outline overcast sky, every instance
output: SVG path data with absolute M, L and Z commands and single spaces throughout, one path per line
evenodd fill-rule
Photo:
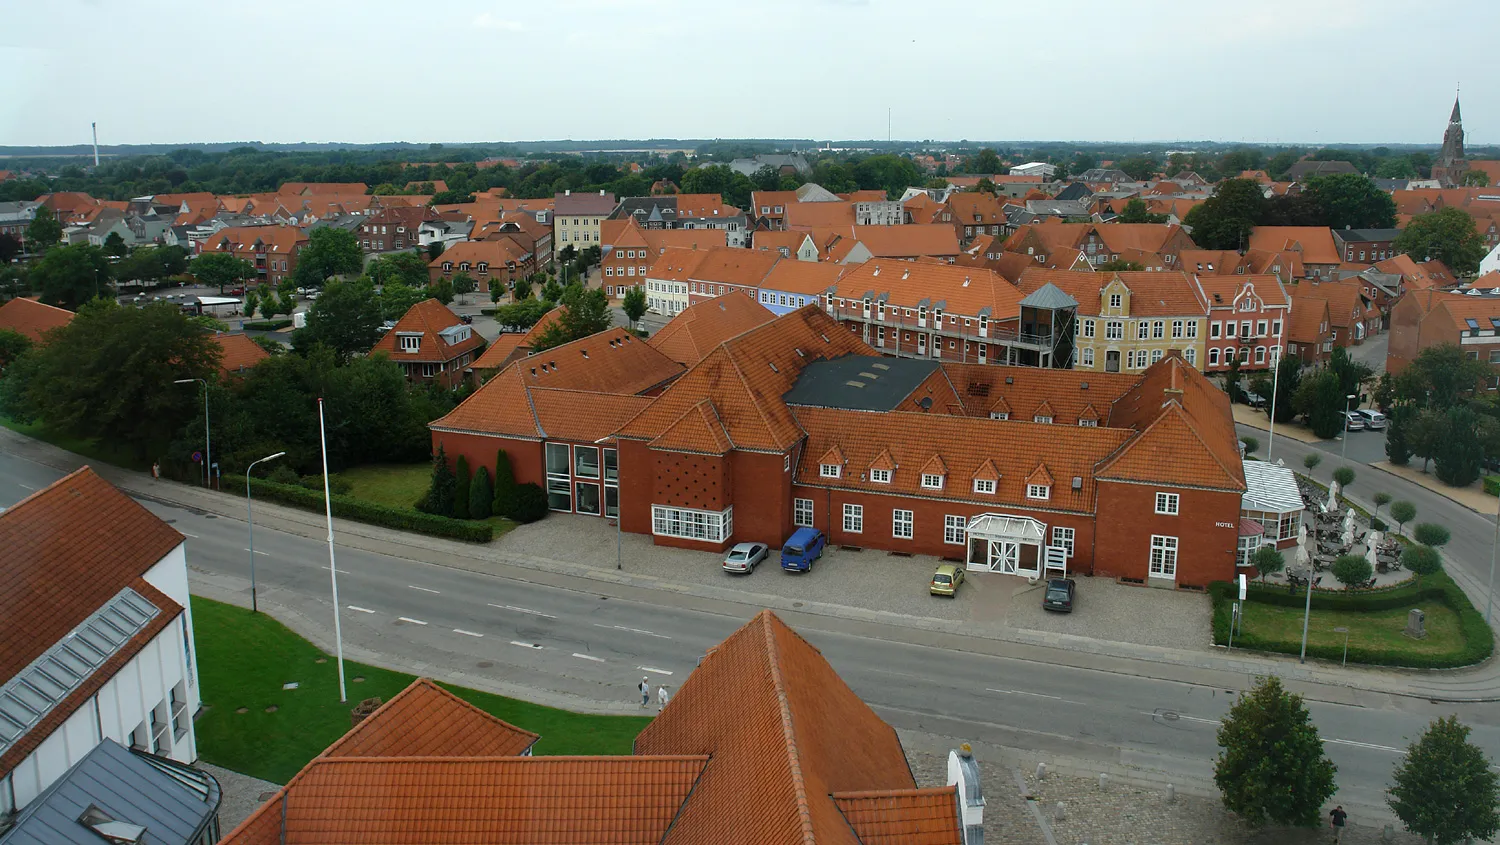
M 431 0 L 258 0 L 247 2 L 140 0 L 0 0 L 0 63 L 10 80 L 0 101 L 0 146 L 87 143 L 90 121 L 99 121 L 100 143 L 473 141 L 669 137 L 884 138 L 891 108 L 891 134 L 901 139 L 1162 140 L 1439 143 L 1459 83 L 1470 144 L 1500 141 L 1500 55 L 1492 49 L 1500 11 L 1498 0 L 1051 0 L 1039 3 L 961 0 Z

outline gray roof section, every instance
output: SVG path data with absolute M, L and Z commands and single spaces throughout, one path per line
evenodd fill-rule
M 1376 228 L 1374 229 L 1336 229 L 1332 232 L 1345 242 L 1381 242 L 1393 240 L 1401 234 L 1402 230 L 1398 228 Z
M 814 361 L 803 369 L 793 387 L 782 397 L 786 404 L 868 411 L 888 411 L 893 409 L 911 394 L 920 383 L 940 367 L 938 362 L 916 359 L 885 358 L 850 354 L 832 360 Z
M 216 818 L 221 796 L 219 784 L 208 774 L 163 758 L 134 753 L 106 738 L 22 811 L 10 832 L 0 838 L 3 845 L 102 845 L 104 838 L 78 821 L 92 805 L 117 822 L 146 827 L 142 841 L 151 845 L 190 844 Z
M 1079 303 L 1075 299 L 1052 283 L 1048 282 L 1022 299 L 1019 304 L 1023 307 L 1051 310 L 1057 310 L 1078 307 Z
M 578 215 L 608 217 L 617 205 L 614 195 L 606 192 L 570 192 L 554 194 L 554 216 L 574 216 Z

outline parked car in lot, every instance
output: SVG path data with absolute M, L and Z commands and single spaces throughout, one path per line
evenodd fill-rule
M 769 550 L 767 544 L 755 542 L 738 543 L 731 548 L 723 561 L 722 566 L 725 571 L 733 573 L 747 573 L 753 571 L 757 564 L 765 559 Z
M 1261 408 L 1267 404 L 1267 400 L 1263 397 L 1256 393 L 1250 392 L 1245 393 L 1245 403 L 1250 406 L 1256 408 Z
M 1074 579 L 1065 578 L 1054 578 L 1048 580 L 1047 585 L 1043 598 L 1043 608 L 1046 610 L 1062 612 L 1071 612 L 1075 604 L 1076 586 Z
M 940 596 L 955 597 L 958 589 L 964 582 L 964 570 L 954 565 L 946 564 L 937 567 L 932 577 L 930 585 L 930 594 Z
M 1360 412 L 1351 412 L 1344 413 L 1345 419 L 1345 430 L 1350 432 L 1363 430 L 1366 428 L 1365 421 Z
M 1376 430 L 1381 430 L 1386 428 L 1387 421 L 1385 415 L 1377 411 L 1369 409 L 1363 409 L 1356 412 L 1362 419 L 1367 429 Z
M 810 570 L 814 562 L 823 555 L 826 545 L 826 538 L 820 530 L 802 526 L 786 542 L 781 551 L 781 566 L 785 571 L 802 572 Z
M 473 315 L 460 315 L 460 319 L 462 323 L 467 324 L 472 324 L 473 320 Z

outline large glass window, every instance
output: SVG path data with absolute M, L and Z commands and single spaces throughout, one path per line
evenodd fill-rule
M 1178 538 L 1169 536 L 1153 535 L 1151 539 L 1150 564 L 1150 576 L 1155 577 L 1175 579 L 1178 547 Z
M 619 515 L 619 488 L 614 486 L 606 486 L 604 489 L 604 516 L 616 519 Z
M 576 511 L 581 514 L 600 515 L 600 489 L 599 484 L 583 482 L 576 482 L 575 486 L 577 507 Z
M 713 512 L 658 506 L 652 506 L 653 531 L 656 535 L 717 542 L 723 542 L 733 534 L 732 507 L 720 512 Z
M 1068 527 L 1055 526 L 1052 530 L 1052 545 L 1064 548 L 1068 559 L 1072 557 L 1074 553 L 1075 529 Z
M 553 510 L 571 511 L 571 482 L 567 479 L 557 479 L 549 477 L 547 481 L 548 507 Z
M 945 515 L 944 522 L 944 544 L 964 545 L 965 540 L 967 520 L 964 516 L 952 515 Z
M 914 512 L 911 510 L 893 509 L 892 534 L 894 538 L 905 539 L 912 539 L 914 532 Z
M 813 527 L 814 511 L 814 504 L 812 499 L 796 498 L 794 501 L 794 525 L 801 527 Z
M 862 533 L 863 521 L 863 505 L 845 504 L 843 507 L 843 531 L 850 533 Z
M 546 470 L 549 475 L 567 475 L 569 471 L 568 445 L 558 443 L 547 443 L 546 448 Z
M 618 463 L 617 450 L 607 448 L 603 450 L 603 460 L 604 478 L 606 482 L 618 483 Z
M 599 478 L 600 473 L 599 460 L 599 452 L 596 447 L 582 446 L 574 446 L 574 475 L 583 478 Z

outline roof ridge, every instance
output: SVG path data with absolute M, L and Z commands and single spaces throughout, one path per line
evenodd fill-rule
M 779 650 L 775 641 L 776 632 L 770 621 L 774 618 L 769 610 L 763 610 L 758 616 L 765 638 L 768 667 L 780 714 L 788 759 L 791 783 L 796 797 L 797 810 L 805 845 L 816 845 L 810 805 L 808 799 L 805 780 L 796 743 L 795 730 L 786 685 L 779 662 Z

